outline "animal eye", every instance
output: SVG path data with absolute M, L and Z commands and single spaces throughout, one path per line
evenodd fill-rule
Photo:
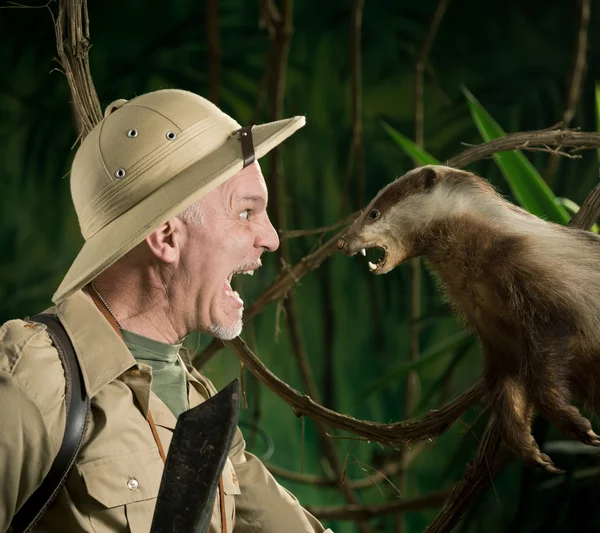
M 249 215 L 251 210 L 250 209 L 246 209 L 239 215 L 241 219 L 242 218 L 247 220 L 249 219 Z
M 375 209 L 371 210 L 368 216 L 368 217 L 372 219 L 376 219 L 379 218 L 380 214 L 379 210 Z

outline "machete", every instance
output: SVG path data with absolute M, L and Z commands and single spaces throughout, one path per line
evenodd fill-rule
M 230 448 L 237 425 L 239 410 L 239 382 L 237 378 L 217 394 L 201 404 L 181 414 L 178 418 L 167 456 L 152 522 L 150 533 L 207 533 L 210 524 L 219 480 Z

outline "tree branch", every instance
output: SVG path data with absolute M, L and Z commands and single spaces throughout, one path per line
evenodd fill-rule
M 357 213 L 354 213 L 349 216 L 341 220 L 329 225 L 320 227 L 301 230 L 280 230 L 279 232 L 281 240 L 291 239 L 301 237 L 322 234 L 350 224 L 356 219 Z
M 282 0 L 281 11 L 278 11 L 274 3 L 267 2 L 263 7 L 263 14 L 272 42 L 272 53 L 274 67 L 271 71 L 270 95 L 271 99 L 271 121 L 280 120 L 283 116 L 283 108 L 288 55 L 293 28 L 292 17 L 293 13 L 292 0 Z M 294 353 L 296 356 L 305 385 L 314 398 L 319 398 L 318 390 L 304 349 L 295 302 L 294 293 L 284 294 L 284 304 Z M 285 215 L 286 193 L 280 149 L 276 148 L 272 151 L 270 174 L 270 182 L 275 199 L 274 214 L 275 227 L 285 232 L 286 224 Z M 316 428 L 322 449 L 339 482 L 339 487 L 346 500 L 352 504 L 358 503 L 356 496 L 343 482 L 343 468 L 332 441 L 327 438 L 325 426 L 317 421 Z M 289 261 L 288 242 L 283 242 L 279 249 L 280 258 L 282 265 L 287 265 Z M 364 533 L 371 533 L 369 523 L 359 523 L 360 530 Z
M 288 322 L 292 339 L 292 343 L 304 383 L 309 394 L 318 404 L 322 403 L 321 398 L 312 373 L 301 339 L 299 328 L 299 323 L 294 302 L 288 298 L 286 302 L 287 304 Z M 327 437 L 327 427 L 321 422 L 317 420 L 316 425 L 317 433 L 320 444 L 324 454 L 332 469 L 339 488 L 347 502 L 355 505 L 360 502 L 352 490 L 346 484 L 344 478 L 344 468 L 337 451 L 332 440 Z M 373 531 L 367 522 L 359 522 L 359 526 L 362 532 Z
M 579 16 L 577 24 L 577 35 L 576 44 L 573 56 L 573 66 L 570 78 L 565 105 L 562 117 L 562 121 L 566 128 L 569 126 L 575 115 L 580 97 L 586 68 L 586 57 L 588 37 L 588 31 L 590 16 L 590 0 L 579 0 L 580 5 Z M 559 162 L 558 155 L 552 155 L 549 159 L 543 174 L 545 181 L 549 180 L 557 170 Z
M 439 491 L 428 495 L 408 500 L 403 500 L 376 505 L 347 505 L 323 507 L 307 506 L 308 511 L 321 520 L 350 520 L 369 519 L 386 515 L 419 511 L 438 507 L 442 504 L 448 493 L 444 491 Z
M 423 91 L 425 66 L 442 18 L 445 12 L 449 0 L 438 0 L 434 12 L 431 22 L 422 45 L 416 62 L 415 69 L 414 102 L 415 106 L 414 110 L 415 118 L 415 142 L 422 148 L 424 144 L 423 111 L 424 104 Z
M 577 39 L 577 43 L 575 49 L 572 74 L 570 78 L 569 88 L 562 120 L 565 126 L 569 126 L 576 113 L 578 101 L 579 101 L 587 64 L 586 57 L 588 38 L 588 31 L 591 11 L 590 0 L 580 0 L 580 10 L 578 22 Z
M 218 0 L 206 0 L 205 5 L 205 26 L 208 48 L 209 91 L 209 98 L 215 105 L 219 106 L 220 94 L 221 56 L 221 46 L 219 34 L 219 5 Z
M 362 130 L 362 61 L 361 44 L 362 22 L 364 0 L 353 0 L 351 18 L 352 19 L 350 45 L 351 93 L 351 109 L 352 131 L 345 181 L 345 200 L 349 198 L 350 184 L 356 160 L 357 176 L 357 193 L 358 205 L 362 205 L 364 201 L 365 175 L 364 164 L 364 150 Z
M 374 470 L 373 474 L 363 478 L 351 480 L 346 479 L 345 484 L 353 490 L 361 489 L 365 489 L 377 487 L 379 483 L 385 482 L 389 482 L 388 478 L 397 474 L 403 467 L 402 463 L 397 460 L 391 460 L 382 467 Z M 268 464 L 267 468 L 273 475 L 296 482 L 326 487 L 333 487 L 337 486 L 337 480 L 320 476 L 293 472 L 275 465 Z M 420 453 L 421 449 L 414 446 L 405 454 L 411 459 Z
M 460 520 L 470 505 L 476 498 L 490 483 L 493 475 L 494 460 L 500 445 L 501 440 L 495 415 L 492 414 L 489 420 L 477 453 L 475 460 L 467 466 L 464 478 L 454 486 L 442 509 L 424 533 L 449 533 Z
M 571 220 L 569 225 L 578 228 L 588 230 L 596 221 L 600 213 L 600 185 L 597 185 L 589 194 L 583 203 L 580 209 Z
M 432 410 L 421 419 L 386 424 L 360 420 L 328 409 L 317 403 L 308 396 L 300 393 L 278 378 L 256 357 L 241 338 L 226 341 L 227 346 L 240 358 L 257 379 L 291 406 L 297 417 L 306 416 L 325 423 L 331 427 L 350 432 L 370 441 L 374 441 L 392 447 L 397 447 L 408 441 L 432 438 L 444 433 L 464 412 L 480 400 L 484 392 L 482 380 L 478 381 L 460 396 L 439 410 Z
M 86 0 L 60 0 L 55 30 L 57 43 L 58 60 L 68 81 L 71 91 L 78 132 L 82 140 L 102 118 L 102 113 L 100 105 L 90 72 L 88 53 L 90 47 L 89 20 Z
M 415 130 L 415 142 L 419 147 L 424 148 L 424 72 L 434 40 L 442 18 L 449 0 L 438 0 L 430 23 L 416 61 L 414 79 L 414 108 Z M 409 354 L 410 361 L 418 361 L 420 349 L 419 342 L 420 327 L 418 323 L 421 313 L 421 260 L 418 256 L 410 260 L 411 278 L 411 306 L 410 315 L 412 324 L 410 329 L 409 340 L 410 345 Z M 402 419 L 409 419 L 418 400 L 420 381 L 417 372 L 412 371 L 407 374 L 405 383 L 404 408 Z M 401 459 L 403 466 L 398 475 L 397 484 L 401 492 L 405 493 L 406 471 L 409 465 L 406 454 Z M 396 533 L 402 533 L 404 529 L 404 516 L 398 516 L 396 522 Z
M 592 132 L 582 132 L 570 129 L 564 129 L 557 127 L 547 129 L 521 132 L 507 135 L 469 148 L 446 162 L 447 165 L 457 168 L 462 168 L 471 163 L 486 158 L 495 153 L 514 150 L 525 150 L 530 147 L 559 146 L 566 148 L 588 149 L 600 147 L 600 133 Z

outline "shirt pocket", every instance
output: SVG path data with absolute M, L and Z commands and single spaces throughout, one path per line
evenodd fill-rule
M 151 449 L 118 456 L 100 459 L 78 466 L 90 497 L 89 516 L 93 530 L 97 533 L 111 533 L 115 531 L 129 531 L 133 533 L 145 533 L 149 531 L 158 494 L 164 465 L 156 449 Z

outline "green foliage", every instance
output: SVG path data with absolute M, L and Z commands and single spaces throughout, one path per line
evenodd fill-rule
M 383 121 L 382 125 L 391 137 L 406 154 L 414 160 L 417 165 L 439 165 L 440 163 L 437 159 L 428 153 L 422 148 L 415 143 L 387 124 Z
M 495 154 L 495 161 L 510 187 L 513 194 L 523 208 L 540 217 L 564 224 L 568 223 L 570 217 L 562 205 L 557 202 L 553 193 L 531 162 L 519 150 Z M 490 114 L 465 87 L 463 91 L 466 97 L 474 121 L 483 139 L 487 141 L 507 135 Z

